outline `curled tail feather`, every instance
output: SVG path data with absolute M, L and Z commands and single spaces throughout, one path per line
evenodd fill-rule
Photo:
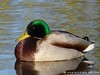
M 90 42 L 91 44 L 82 52 L 87 52 L 92 50 L 92 48 L 93 50 L 95 46 L 95 42 L 90 41 L 90 39 L 86 36 L 81 39 L 83 39 Z

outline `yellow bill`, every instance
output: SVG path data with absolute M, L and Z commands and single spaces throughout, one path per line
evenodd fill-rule
M 16 42 L 23 40 L 26 38 L 30 37 L 27 32 L 26 30 L 24 33 L 25 34 L 22 34 L 18 39 L 17 37 Z

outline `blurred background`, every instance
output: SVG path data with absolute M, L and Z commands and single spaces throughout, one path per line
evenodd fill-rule
M 100 0 L 0 0 L 0 75 L 16 75 L 16 70 L 15 72 L 14 66 L 15 62 L 14 49 L 17 43 L 16 41 L 15 43 L 16 38 L 20 36 L 25 30 L 25 29 L 30 21 L 37 19 L 41 19 L 45 21 L 50 27 L 52 29 L 56 29 L 68 31 L 80 36 L 86 36 L 91 37 L 89 38 L 95 42 L 96 42 L 96 46 L 94 50 L 85 54 L 85 55 L 89 60 L 94 61 L 95 70 L 96 72 L 100 72 L 100 34 Z

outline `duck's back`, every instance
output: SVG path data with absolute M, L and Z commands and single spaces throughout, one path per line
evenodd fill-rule
M 70 33 L 65 32 L 61 31 L 53 31 L 52 33 L 46 36 L 42 39 L 37 42 L 38 48 L 38 52 L 39 53 L 35 54 L 35 60 L 38 61 L 50 61 L 63 60 L 67 60 L 77 58 L 83 56 L 82 51 L 85 50 L 89 45 L 91 43 L 81 38 Z
M 54 46 L 56 46 L 64 48 L 68 48 L 75 49 L 82 52 L 84 50 L 92 43 L 88 41 L 83 39 L 80 37 L 72 34 L 68 32 L 62 31 L 53 31 L 53 32 L 45 37 L 41 40 L 39 41 L 44 42 L 44 41 Z

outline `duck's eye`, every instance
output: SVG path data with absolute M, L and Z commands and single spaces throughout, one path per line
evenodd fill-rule
M 31 28 L 34 29 L 35 29 L 35 27 Z

